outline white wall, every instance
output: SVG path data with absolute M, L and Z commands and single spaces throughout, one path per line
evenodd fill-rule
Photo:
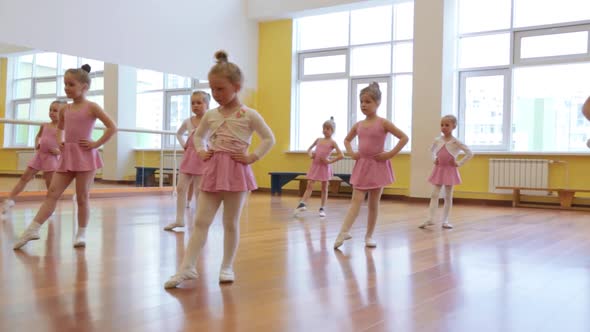
M 258 23 L 247 18 L 245 0 L 206 0 L 202 1 L 186 0 L 103 0 L 99 1 L 83 0 L 56 0 L 52 1 L 36 0 L 0 0 L 0 42 L 20 46 L 92 58 L 107 62 L 157 70 L 205 79 L 213 60 L 213 53 L 219 49 L 228 50 L 231 61 L 236 63 L 245 71 L 247 87 L 256 87 Z
M 373 6 L 380 3 L 390 2 L 392 1 L 376 0 L 365 1 L 353 0 L 246 0 L 248 7 L 248 17 L 259 20 L 267 20 L 283 18 L 294 17 L 301 15 L 332 10 L 336 7 L 341 6 L 347 6 L 349 9 L 351 4 L 356 4 L 360 7 Z M 397 1 L 402 3 L 403 0 Z

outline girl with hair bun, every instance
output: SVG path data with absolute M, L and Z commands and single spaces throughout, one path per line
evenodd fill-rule
M 59 147 L 61 151 L 61 158 L 48 190 L 47 196 L 33 220 L 14 245 L 14 249 L 19 249 L 29 241 L 39 239 L 39 229 L 51 215 L 55 209 L 57 201 L 64 191 L 75 178 L 76 182 L 76 192 L 78 229 L 73 243 L 73 247 L 86 247 L 86 230 L 89 218 L 89 191 L 97 169 L 101 168 L 103 164 L 98 152 L 98 148 L 108 141 L 116 133 L 116 125 L 100 106 L 86 99 L 86 94 L 90 87 L 91 79 L 89 74 L 91 70 L 90 66 L 86 64 L 80 68 L 68 69 L 64 74 L 64 88 L 66 95 L 73 102 L 60 109 L 57 127 L 57 138 Z M 92 140 L 91 135 L 97 118 L 104 124 L 105 128 L 103 135 L 96 141 Z
M 294 212 L 295 216 L 306 210 L 306 203 L 312 193 L 314 181 L 321 181 L 321 204 L 319 210 L 319 217 L 326 217 L 325 207 L 328 194 L 328 185 L 329 181 L 332 176 L 332 171 L 331 164 L 343 158 L 343 154 L 336 142 L 332 139 L 335 129 L 335 125 L 334 118 L 332 117 L 323 123 L 323 133 L 324 137 L 317 138 L 307 151 L 308 155 L 313 159 L 312 163 L 307 174 L 308 181 L 306 190 Z M 334 158 L 330 158 L 331 152 L 335 150 L 337 154 Z M 314 151 L 311 150 L 315 147 Z
M 219 51 L 214 54 L 217 62 L 209 71 L 208 78 L 213 97 L 220 106 L 205 113 L 194 134 L 195 149 L 201 158 L 206 161 L 198 199 L 194 227 L 179 271 L 165 283 L 164 288 L 174 288 L 184 281 L 197 278 L 196 263 L 202 249 L 206 242 L 209 228 L 221 203 L 223 202 L 223 226 L 224 230 L 223 257 L 219 275 L 219 283 L 233 282 L 235 278 L 233 265 L 239 241 L 239 220 L 248 192 L 257 188 L 253 173 L 250 166 L 269 152 L 275 142 L 274 135 L 258 112 L 242 104 L 237 96 L 242 87 L 244 77 L 239 67 L 233 63 L 229 62 L 227 52 Z M 260 143 L 253 152 L 248 152 L 254 131 L 260 138 Z
M 347 153 L 356 161 L 352 172 L 350 181 L 353 187 L 352 201 L 334 245 L 335 249 L 339 248 L 345 241 L 352 238 L 349 232 L 359 213 L 360 205 L 368 192 L 368 214 L 367 229 L 365 237 L 365 247 L 373 248 L 377 246 L 376 242 L 373 238 L 373 233 L 376 225 L 379 207 L 379 202 L 383 191 L 383 187 L 393 182 L 394 178 L 390 160 L 406 145 L 409 139 L 407 135 L 388 120 L 377 116 L 377 110 L 381 101 L 381 92 L 379 86 L 376 82 L 372 82 L 369 86 L 362 89 L 360 93 L 360 108 L 366 118 L 356 123 L 346 137 L 344 143 Z M 386 137 L 389 132 L 400 140 L 391 151 L 384 151 Z M 357 153 L 352 148 L 352 141 L 358 134 L 359 140 Z

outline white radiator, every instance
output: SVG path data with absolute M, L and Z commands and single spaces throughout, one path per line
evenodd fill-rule
M 511 190 L 496 189 L 497 186 L 513 186 L 533 188 L 547 188 L 549 176 L 549 165 L 553 160 L 539 159 L 489 159 L 489 192 L 494 193 L 511 193 Z M 547 195 L 549 192 L 539 191 L 522 191 L 522 194 L 531 195 Z
M 22 171 L 26 170 L 28 164 L 35 154 L 34 150 L 26 150 L 21 151 L 17 151 L 17 170 Z
M 349 157 L 345 157 L 335 163 L 334 162 L 332 169 L 334 174 L 351 174 L 355 163 L 355 160 L 354 160 Z
M 173 153 L 164 153 L 163 156 L 163 168 L 178 169 L 182 160 L 183 156 L 183 152 L 177 152 L 176 155 L 176 164 L 174 158 L 175 157 Z

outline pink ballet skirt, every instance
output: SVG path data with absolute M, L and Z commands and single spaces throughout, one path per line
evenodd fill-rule
M 322 158 L 328 158 L 333 149 L 332 144 L 321 143 L 316 145 L 315 154 L 314 158 L 310 167 L 307 174 L 307 178 L 311 180 L 318 181 L 329 181 L 332 176 L 332 168 L 330 164 L 326 164 L 321 161 Z
M 384 151 L 383 149 L 387 132 L 384 131 L 382 118 L 380 121 L 376 121 L 371 125 L 366 127 L 361 124 L 357 127 L 357 131 L 359 143 L 359 150 L 360 158 L 356 161 L 351 176 L 350 181 L 354 189 L 365 190 L 381 188 L 394 182 L 395 180 L 393 171 L 390 160 L 378 161 L 374 159 L 374 156 Z
M 459 173 L 457 167 L 452 164 L 455 160 L 453 156 L 449 153 L 445 146 L 444 146 L 438 151 L 437 156 L 438 164 L 434 166 L 432 173 L 429 178 L 428 181 L 434 185 L 457 185 L 462 183 L 462 181 Z
M 65 125 L 64 130 L 65 136 L 65 140 L 61 155 L 60 162 L 57 172 L 82 172 L 94 170 L 102 167 L 103 163 L 99 154 L 98 149 L 91 149 L 87 150 L 80 146 L 79 141 L 83 139 L 91 140 L 91 135 L 96 119 L 91 113 L 88 106 L 86 108 L 75 111 L 71 110 L 71 103 L 64 111 L 64 121 Z
M 50 152 L 51 148 L 52 149 L 58 148 L 57 144 L 56 135 L 56 128 L 52 126 L 44 124 L 41 136 L 39 140 L 39 148 L 32 159 L 27 166 L 33 169 L 38 171 L 49 172 L 54 172 L 58 168 L 60 157 L 60 155 L 55 155 Z
M 215 151 L 210 160 L 206 160 L 200 188 L 203 192 L 240 192 L 249 191 L 257 189 L 257 185 L 250 165 L 243 164 L 233 160 L 229 152 Z
M 194 145 L 193 137 L 194 133 L 194 129 L 189 136 L 187 140 L 187 148 L 184 152 L 183 158 L 180 165 L 180 173 L 192 175 L 203 175 L 204 172 L 205 162 L 199 157 Z

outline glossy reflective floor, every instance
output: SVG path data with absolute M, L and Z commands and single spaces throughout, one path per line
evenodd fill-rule
M 231 285 L 219 285 L 217 280 L 222 251 L 222 228 L 218 219 L 213 225 L 199 265 L 200 279 L 182 284 L 182 288 L 166 291 L 162 286 L 179 264 L 189 234 L 164 232 L 161 228 L 174 218 L 174 200 L 169 196 L 96 199 L 92 201 L 92 213 L 86 249 L 72 249 L 74 210 L 71 201 L 60 201 L 52 221 L 42 228 L 41 240 L 32 242 L 19 251 L 11 250 L 14 240 L 34 215 L 39 202 L 19 203 L 0 225 L 0 331 L 398 331 L 590 331 L 590 217 L 588 213 L 466 205 L 455 205 L 453 212 L 454 229 L 449 231 L 417 229 L 426 212 L 426 205 L 383 200 L 375 238 L 378 242 L 377 249 L 366 249 L 363 242 L 366 212 L 364 207 L 352 233 L 353 239 L 345 243 L 340 252 L 331 248 L 348 205 L 347 199 L 334 199 L 329 202 L 327 219 L 319 220 L 314 207 L 297 220 L 290 216 L 298 198 L 293 196 L 273 197 L 262 193 L 251 195 L 241 221 L 241 242 L 235 267 L 237 281 Z

